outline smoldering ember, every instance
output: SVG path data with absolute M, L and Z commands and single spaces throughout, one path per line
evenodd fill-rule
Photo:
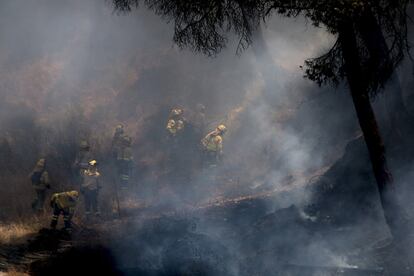
M 280 275 L 284 276 L 333 275 L 414 275 L 414 66 L 410 45 L 414 42 L 414 6 L 409 0 L 260 0 L 256 1 L 216 0 L 179 1 L 175 0 L 2 0 L 0 8 L 0 275 L 222 275 L 227 276 Z

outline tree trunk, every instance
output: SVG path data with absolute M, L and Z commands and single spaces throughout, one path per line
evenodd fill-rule
M 375 177 L 386 222 L 388 225 L 392 234 L 395 237 L 399 228 L 401 214 L 395 196 L 392 175 L 388 168 L 387 163 L 384 144 L 381 136 L 374 112 L 372 108 L 368 92 L 368 87 L 364 77 L 360 62 L 355 33 L 352 22 L 344 22 L 339 33 L 339 37 L 342 47 L 345 64 L 345 69 L 350 89 L 360 126 L 367 146 Z
M 385 136 L 393 140 L 402 141 L 404 136 L 404 130 L 409 124 L 410 117 L 403 100 L 401 84 L 395 71 L 393 73 L 393 65 L 390 56 L 389 48 L 381 29 L 376 19 L 370 11 L 366 11 L 365 15 L 361 19 L 358 23 L 358 31 L 370 54 L 371 68 L 373 70 L 377 69 L 380 78 L 386 79 L 390 75 L 390 87 L 393 91 L 385 94 L 386 100 L 386 110 L 388 117 L 387 135 Z

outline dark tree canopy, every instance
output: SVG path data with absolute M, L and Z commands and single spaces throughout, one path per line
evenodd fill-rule
M 215 55 L 225 47 L 229 33 L 235 33 L 239 38 L 238 52 L 251 45 L 255 30 L 259 24 L 275 14 L 288 17 L 305 16 L 316 26 L 323 26 L 332 34 L 337 36 L 337 40 L 329 51 L 321 56 L 305 61 L 305 76 L 321 85 L 327 83 L 338 84 L 345 78 L 349 86 L 359 123 L 366 142 L 386 220 L 393 235 L 399 236 L 400 226 L 405 225 L 403 211 L 396 199 L 393 187 L 392 175 L 388 168 L 384 145 L 369 97 L 376 95 L 393 74 L 395 69 L 409 51 L 407 40 L 407 16 L 406 12 L 409 0 L 245 0 L 112 0 L 117 11 L 126 12 L 139 6 L 141 2 L 167 20 L 174 22 L 174 41 L 181 47 L 189 47 L 194 50 L 210 55 Z
M 116 11 L 125 12 L 144 4 L 166 20 L 174 22 L 174 41 L 181 47 L 187 47 L 208 55 L 214 55 L 221 51 L 226 45 L 228 34 L 233 33 L 239 37 L 238 51 L 245 49 L 252 43 L 252 32 L 261 21 L 265 21 L 276 13 L 288 17 L 305 16 L 316 26 L 325 26 L 330 33 L 338 36 L 342 24 L 352 24 L 357 40 L 361 64 L 365 74 L 367 90 L 374 94 L 382 87 L 409 49 L 407 41 L 407 19 L 406 10 L 409 0 L 194 0 L 190 1 L 182 0 L 113 0 Z M 343 55 L 340 40 L 339 39 L 325 55 L 305 61 L 305 76 L 319 84 L 330 83 L 337 85 L 345 76 Z M 387 49 L 375 50 L 375 45 L 369 45 L 369 40 L 385 38 L 385 45 Z M 363 26 L 369 25 L 378 27 L 377 38 L 371 36 Z

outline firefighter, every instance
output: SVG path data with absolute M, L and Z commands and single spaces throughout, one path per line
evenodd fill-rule
M 99 179 L 100 175 L 97 168 L 97 160 L 91 160 L 88 164 L 88 168 L 83 173 L 83 179 L 81 187 L 81 191 L 84 197 L 85 201 L 85 214 L 89 216 L 92 212 L 96 215 L 99 215 L 98 204 L 98 194 L 100 187 Z
M 185 121 L 183 117 L 184 110 L 179 108 L 174 108 L 173 110 L 172 108 L 166 127 L 166 129 L 169 135 L 169 137 L 176 137 L 183 130 L 185 125 Z
M 111 145 L 111 150 L 112 156 L 115 160 L 116 159 L 118 151 L 121 146 L 122 142 L 122 137 L 124 134 L 124 127 L 122 124 L 118 124 L 115 129 Z
M 121 141 L 120 146 L 117 152 L 117 157 L 116 162 L 118 174 L 118 180 L 122 188 L 126 188 L 128 185 L 130 177 L 130 170 L 132 163 L 133 159 L 132 152 L 131 144 L 132 146 L 132 139 L 127 135 L 123 135 Z
M 193 124 L 194 124 L 197 135 L 199 135 L 200 137 L 199 139 L 203 138 L 201 136 L 204 133 L 205 129 L 206 120 L 205 107 L 203 104 L 197 104 L 196 108 L 196 112 L 194 116 L 194 120 Z
M 53 194 L 51 199 L 50 204 L 53 209 L 53 214 L 50 227 L 55 230 L 58 222 L 59 215 L 62 214 L 64 222 L 64 229 L 70 232 L 71 230 L 71 220 L 74 214 L 75 208 L 78 200 L 79 194 L 77 191 L 73 190 L 73 191 L 62 192 Z
M 204 159 L 206 164 L 211 166 L 215 166 L 220 160 L 221 162 L 223 151 L 223 136 L 227 130 L 226 126 L 222 124 L 221 124 L 213 131 L 207 134 L 201 141 L 202 147 L 203 147 Z
M 78 152 L 73 166 L 75 171 L 75 181 L 79 187 L 82 183 L 82 180 L 84 172 L 84 171 L 88 169 L 88 162 L 92 159 L 90 151 L 90 147 L 87 141 L 86 140 L 82 140 L 79 145 L 79 150 Z
M 46 191 L 51 188 L 50 185 L 49 175 L 47 171 L 46 170 L 46 161 L 43 157 L 37 161 L 37 162 L 31 174 L 30 175 L 31 182 L 36 192 L 36 198 L 33 202 L 32 205 L 32 209 L 36 211 L 42 211 L 44 206 L 44 204 L 46 197 Z
M 178 169 L 173 167 L 180 163 L 179 160 L 182 155 L 183 143 L 185 137 L 183 135 L 186 122 L 183 116 L 184 110 L 179 108 L 175 108 L 171 110 L 166 127 L 167 133 L 166 146 L 167 154 L 170 165 L 171 171 L 175 171 Z

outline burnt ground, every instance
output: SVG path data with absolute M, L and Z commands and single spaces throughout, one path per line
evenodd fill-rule
M 54 230 L 43 228 L 36 234 L 29 237 L 25 243 L 2 245 L 0 249 L 1 270 L 6 270 L 12 267 L 17 271 L 27 272 L 31 275 L 80 275 L 83 273 L 104 273 L 102 275 L 117 275 L 113 259 L 109 250 L 103 247 L 100 243 L 100 235 L 96 231 L 89 229 L 78 229 L 71 235 L 62 230 Z
M 349 144 L 344 156 L 310 186 L 279 193 L 226 201 L 202 207 L 156 214 L 144 210 L 116 219 L 102 220 L 89 225 L 76 227 L 71 236 L 64 232 L 44 229 L 19 245 L 0 245 L 0 269 L 4 270 L 12 266 L 18 270 L 28 272 L 33 275 L 247 275 L 413 275 L 411 259 L 414 237 L 407 232 L 403 240 L 392 240 L 382 214 L 375 185 L 366 156 L 363 142 L 359 139 Z M 289 202 L 288 198 L 297 193 L 312 194 L 310 200 L 304 205 L 281 205 L 274 202 Z
M 367 241 L 363 244 L 355 245 L 356 241 L 347 240 L 350 244 L 338 243 L 339 237 L 346 237 L 356 229 L 343 229 L 324 221 L 314 221 L 304 217 L 296 206 L 284 208 L 262 216 L 266 200 L 256 199 L 224 206 L 214 207 L 191 214 L 179 214 L 154 218 L 136 223 L 131 219 L 106 223 L 95 230 L 89 229 L 78 229 L 69 237 L 65 232 L 43 229 L 25 244 L 18 247 L 8 248 L 7 261 L 24 271 L 30 271 L 30 275 L 226 275 L 411 275 L 387 273 L 388 263 L 393 266 L 399 263 L 392 259 L 394 254 L 401 255 L 398 246 L 386 241 L 382 244 L 372 245 Z M 335 262 L 334 256 L 347 256 L 346 263 Z M 311 256 L 308 251 L 316 252 L 319 256 Z M 246 219 L 232 220 L 232 217 L 242 217 Z M 5 247 L 1 254 L 4 259 Z M 394 273 L 396 268 L 392 267 Z

